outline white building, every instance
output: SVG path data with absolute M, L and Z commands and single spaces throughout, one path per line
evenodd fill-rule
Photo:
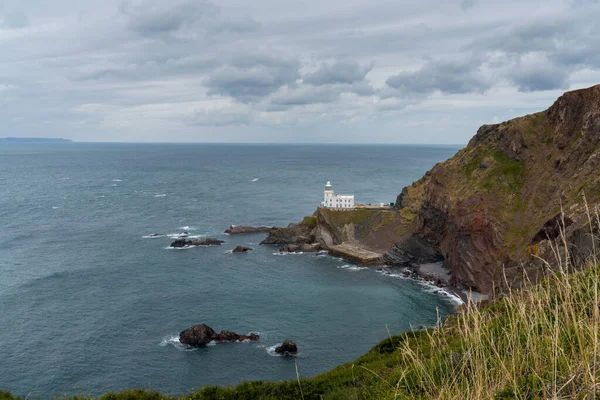
M 354 208 L 354 195 L 336 195 L 334 191 L 330 182 L 328 181 L 325 187 L 324 194 L 324 200 L 321 205 L 328 208 L 337 208 L 350 209 Z

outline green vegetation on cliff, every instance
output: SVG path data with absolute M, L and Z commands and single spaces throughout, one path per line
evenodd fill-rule
M 583 271 L 570 274 L 559 272 L 523 290 L 511 292 L 502 298 L 488 304 L 460 309 L 456 315 L 450 317 L 438 328 L 404 333 L 387 339 L 356 360 L 313 378 L 287 382 L 245 382 L 235 387 L 206 387 L 181 398 L 202 400 L 283 399 L 398 399 L 575 398 L 593 398 L 596 393 L 600 376 L 598 336 L 600 332 L 600 268 L 595 262 Z M 100 398 L 107 400 L 161 399 L 172 398 L 153 391 L 132 390 L 119 393 L 109 393 Z M 9 393 L 0 391 L 0 400 L 14 399 Z

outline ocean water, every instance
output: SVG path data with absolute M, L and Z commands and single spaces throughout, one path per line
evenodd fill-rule
M 168 394 L 183 394 L 201 386 L 234 384 L 244 380 L 295 380 L 295 362 L 302 376 L 313 376 L 356 358 L 388 336 L 421 324 L 430 325 L 453 310 L 455 302 L 418 282 L 355 266 L 323 254 L 279 255 L 276 248 L 257 245 L 265 235 L 229 236 L 221 234 L 230 224 L 285 225 L 312 213 L 322 199 L 323 186 L 329 179 L 338 193 L 355 193 L 357 202 L 392 202 L 401 190 L 433 166 L 456 153 L 458 146 L 216 145 L 80 144 L 0 145 L 0 388 L 18 395 L 47 398 L 65 394 L 94 395 L 131 388 L 152 388 Z M 240 333 L 257 332 L 262 336 L 259 342 L 222 344 L 194 350 L 183 347 L 176 340 L 179 331 L 199 323 Z M 226 242 L 223 246 L 178 250 L 168 249 L 171 237 L 145 238 L 152 233 L 175 234 L 185 231 L 198 236 L 218 237 Z M 300 351 L 297 357 L 274 357 L 271 347 L 288 338 L 297 341 Z M 251 253 L 233 254 L 229 251 L 239 243 L 255 248 Z

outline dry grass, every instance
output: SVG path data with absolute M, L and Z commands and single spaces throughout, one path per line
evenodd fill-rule
M 559 266 L 541 284 L 529 285 L 526 289 L 507 293 L 504 297 L 487 306 L 467 305 L 466 310 L 456 315 L 443 327 L 429 331 L 427 336 L 428 346 L 415 346 L 407 340 L 401 344 L 399 361 L 401 365 L 396 389 L 391 398 L 466 399 L 508 398 L 526 399 L 537 398 L 551 399 L 594 398 L 600 395 L 598 383 L 599 283 L 600 271 L 595 248 L 586 270 L 573 272 L 564 233 L 554 249 Z M 590 225 L 598 224 L 598 214 L 589 215 Z M 423 348 L 432 350 L 422 352 Z

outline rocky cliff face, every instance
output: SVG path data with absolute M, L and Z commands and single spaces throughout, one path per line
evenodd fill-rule
M 565 244 L 555 240 L 563 228 L 570 243 L 565 246 L 570 250 L 569 264 L 576 265 L 591 254 L 593 241 L 583 195 L 592 209 L 600 200 L 600 85 L 588 89 L 566 92 L 548 110 L 499 124 L 482 126 L 466 147 L 446 162 L 438 164 L 420 180 L 403 189 L 397 200 L 398 211 L 407 217 L 402 228 L 411 232 L 401 237 L 385 257 L 389 263 L 401 264 L 417 259 L 441 257 L 450 269 L 454 280 L 486 293 L 505 285 L 520 285 L 527 276 L 535 281 L 547 269 L 538 257 L 546 258 L 556 269 L 554 243 L 564 253 Z

